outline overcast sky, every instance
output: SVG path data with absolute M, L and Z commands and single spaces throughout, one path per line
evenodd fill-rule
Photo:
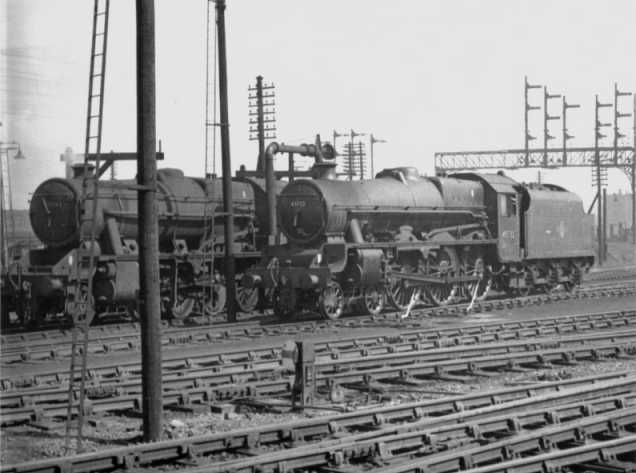
M 568 115 L 573 147 L 593 144 L 594 95 L 611 102 L 614 82 L 623 90 L 636 91 L 635 1 L 462 0 L 346 0 L 299 1 L 295 0 L 228 0 L 226 20 L 227 32 L 232 166 L 255 167 L 257 144 L 248 140 L 248 87 L 259 73 L 276 86 L 277 139 L 289 143 L 312 141 L 317 132 L 326 140 L 334 130 L 370 132 L 388 143 L 376 145 L 376 169 L 407 164 L 431 175 L 434 151 L 518 148 L 523 147 L 523 79 L 526 74 L 532 83 L 548 86 L 551 93 L 565 93 L 569 102 L 583 105 Z M 87 0 L 0 0 L 0 27 L 2 46 L 0 79 L 1 141 L 18 140 L 28 160 L 11 162 L 15 208 L 26 207 L 30 194 L 43 179 L 65 172 L 58 156 L 70 145 L 79 153 L 83 149 L 93 1 Z M 157 131 L 167 158 L 161 166 L 180 167 L 193 176 L 204 174 L 206 0 L 156 0 L 157 67 Z M 135 62 L 134 1 L 112 0 L 103 141 L 103 150 L 131 151 L 135 149 Z M 590 169 L 542 172 L 544 179 L 576 190 L 589 203 L 592 197 Z M 611 170 L 609 192 L 628 189 L 628 180 L 622 172 Z M 534 135 L 542 136 L 541 113 L 534 113 L 530 128 Z M 522 180 L 536 179 L 537 170 L 510 173 Z M 621 122 L 631 144 L 632 118 Z M 632 99 L 624 99 L 623 112 L 631 112 Z M 531 101 L 538 106 L 543 98 L 536 92 Z M 118 171 L 121 176 L 132 175 L 131 168 Z M 554 123 L 553 134 L 559 136 L 560 123 Z

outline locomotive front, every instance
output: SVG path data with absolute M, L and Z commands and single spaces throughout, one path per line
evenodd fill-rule
M 30 203 L 30 218 L 34 232 L 45 248 L 31 251 L 20 275 L 31 286 L 30 301 L 22 305 L 32 308 L 26 318 L 41 320 L 49 314 L 55 315 L 64 310 L 66 296 L 73 291 L 67 288 L 76 279 L 74 262 L 82 240 L 90 237 L 91 231 L 87 226 L 92 220 L 98 249 L 93 288 L 93 295 L 99 314 L 133 312 L 138 288 L 137 238 L 139 233 L 137 209 L 137 192 L 134 180 L 99 180 L 97 206 L 93 206 L 95 192 L 93 179 L 84 180 L 81 167 L 75 169 L 78 174 L 73 178 L 54 178 L 45 181 L 36 188 Z M 189 178 L 179 169 L 162 169 L 157 172 L 156 202 L 159 231 L 161 292 L 167 310 L 173 316 L 184 317 L 195 308 L 205 306 L 205 311 L 215 313 L 221 310 L 224 304 L 223 253 L 225 242 L 223 238 L 224 219 L 217 214 L 222 205 L 222 188 L 220 179 Z M 239 274 L 258 260 L 260 244 L 256 235 L 258 220 L 255 210 L 255 196 L 258 186 L 250 182 L 232 182 L 235 239 L 232 243 L 239 257 L 237 263 Z M 213 279 L 215 291 L 212 301 L 204 300 L 202 287 Z M 241 309 L 248 310 L 248 304 L 242 304 Z M 209 256 L 211 252 L 217 253 L 213 260 Z
M 46 246 L 57 248 L 71 245 L 79 240 L 79 214 L 81 189 L 74 180 L 57 178 L 53 178 L 45 181 L 37 187 L 31 200 L 29 213 L 32 227 L 35 234 Z

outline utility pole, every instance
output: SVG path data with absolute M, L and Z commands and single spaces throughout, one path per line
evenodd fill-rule
M 597 209 L 597 227 L 598 249 L 598 255 L 599 265 L 602 265 L 604 261 L 604 241 L 605 237 L 603 225 L 603 202 L 602 193 L 603 181 L 605 177 L 602 173 L 600 158 L 599 144 L 599 140 L 607 136 L 601 132 L 602 127 L 608 127 L 612 124 L 600 122 L 599 111 L 602 108 L 612 107 L 613 104 L 601 103 L 596 94 L 595 99 L 595 172 L 597 195 L 598 200 Z
M 621 92 L 618 88 L 616 81 L 614 84 L 614 125 L 613 129 L 614 133 L 613 138 L 613 149 L 614 147 L 613 158 L 614 164 L 618 166 L 619 158 L 619 153 L 618 149 L 619 139 L 627 137 L 620 132 L 619 124 L 619 120 L 623 118 L 627 118 L 631 116 L 636 120 L 636 101 L 635 103 L 633 113 L 621 113 L 619 100 L 620 98 L 634 95 L 636 98 L 636 94 L 632 94 L 631 92 Z M 632 154 L 632 158 L 631 169 L 629 169 L 629 178 L 631 187 L 632 199 L 632 240 L 635 245 L 636 243 L 636 229 L 633 228 L 636 226 L 636 198 L 634 197 L 635 191 L 635 167 L 636 155 Z M 635 134 L 634 138 L 636 141 L 636 121 L 635 124 Z
M 561 98 L 561 94 L 549 94 L 546 87 L 544 85 L 544 144 L 543 167 L 548 167 L 548 145 L 549 141 L 554 139 L 554 136 L 550 135 L 549 130 L 549 121 L 554 120 L 560 119 L 559 115 L 553 116 L 549 114 L 549 100 Z
M 619 97 L 625 97 L 633 95 L 629 92 L 622 92 L 618 90 L 617 84 L 615 81 L 614 86 L 614 128 L 613 126 L 614 134 L 613 138 L 614 156 L 614 165 L 618 164 L 618 142 L 620 138 L 626 137 L 627 136 L 619 132 L 619 119 L 624 118 L 630 117 L 632 113 L 621 113 L 619 110 Z
M 632 243 L 636 246 L 636 92 L 633 96 L 633 108 L 632 112 L 633 124 L 633 150 L 631 166 L 631 181 L 632 203 Z
M 218 37 L 217 41 L 219 62 L 219 92 L 222 168 L 223 205 L 225 216 L 224 234 L 225 244 L 225 266 L 226 304 L 227 318 L 228 322 L 236 322 L 235 285 L 235 265 L 233 245 L 234 237 L 234 227 L 232 193 L 232 172 L 230 152 L 227 77 L 226 45 L 224 16 L 225 6 L 225 0 L 216 0 L 217 26 Z
M 263 85 L 263 77 L 259 75 L 256 79 L 256 87 L 248 87 L 249 97 L 249 108 L 250 140 L 258 140 L 259 150 L 256 170 L 260 178 L 265 176 L 265 139 L 276 139 L 275 117 L 274 100 L 274 84 Z
M 353 146 L 351 142 L 347 142 L 344 146 L 343 152 L 342 154 L 345 161 L 344 162 L 342 167 L 344 172 L 345 172 L 349 181 L 352 181 L 355 173 L 355 167 L 354 158 L 355 152 Z
M 371 132 L 370 137 L 370 162 L 371 174 L 371 178 L 375 178 L 374 165 L 374 144 L 377 143 L 386 143 L 386 140 L 380 139 L 375 138 L 373 134 Z
M 337 149 L 336 144 L 337 138 L 347 136 L 347 133 L 340 133 L 335 130 L 333 130 L 333 144 L 332 142 L 334 149 L 338 150 Z
M 155 58 L 155 25 L 154 0 L 136 0 L 137 62 L 137 165 L 139 232 L 139 281 L 140 285 L 139 302 L 141 322 L 142 398 L 143 434 L 145 441 L 157 441 L 161 438 L 162 410 L 162 378 L 161 311 L 160 300 L 158 226 L 156 199 L 156 169 Z
M 529 129 L 529 112 L 533 110 L 538 110 L 541 108 L 538 106 L 533 106 L 529 104 L 529 91 L 533 89 L 540 89 L 542 85 L 533 85 L 528 82 L 527 75 L 524 78 L 524 139 L 525 161 L 525 167 L 529 166 L 529 142 L 536 139 L 535 137 L 530 134 Z
M 567 167 L 567 142 L 575 137 L 568 133 L 567 122 L 567 110 L 572 109 L 580 108 L 580 104 L 568 104 L 565 96 L 563 96 L 562 103 L 562 143 L 563 149 L 562 160 L 562 164 Z
M 353 162 L 356 154 L 354 146 L 354 138 L 362 136 L 366 136 L 366 133 L 360 133 L 356 132 L 351 128 L 349 135 L 350 139 L 350 143 L 349 150 L 350 150 L 349 157 L 350 166 L 349 175 L 349 181 L 353 180 L 353 177 L 355 166 Z M 361 172 L 362 174 L 362 169 Z
M 360 176 L 360 180 L 364 180 L 364 173 L 366 165 L 364 158 L 365 158 L 366 154 L 363 149 L 364 147 L 363 143 L 360 140 L 358 143 L 358 156 L 359 160 Z

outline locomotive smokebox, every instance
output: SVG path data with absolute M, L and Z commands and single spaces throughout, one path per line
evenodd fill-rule
M 40 240 L 47 245 L 57 248 L 67 246 L 79 240 L 79 202 L 80 190 L 74 185 L 74 181 L 58 178 L 53 178 L 42 183 L 35 191 L 32 197 L 29 214 L 33 231 Z

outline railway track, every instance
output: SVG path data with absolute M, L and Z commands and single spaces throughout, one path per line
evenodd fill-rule
M 431 379 L 456 380 L 474 376 L 492 376 L 501 371 L 515 371 L 574 364 L 582 360 L 600 360 L 604 358 L 624 356 L 636 352 L 636 328 L 564 336 L 560 335 L 519 340 L 500 339 L 492 343 L 474 344 L 471 336 L 467 345 L 437 348 L 438 343 L 414 343 L 401 340 L 371 339 L 364 345 L 350 346 L 355 340 L 335 340 L 343 344 L 339 349 L 328 342 L 321 345 L 312 366 L 314 390 L 319 387 L 334 393 L 340 392 L 342 387 L 379 390 L 393 384 L 424 387 Z M 193 358 L 167 360 L 164 364 L 163 387 L 165 405 L 194 410 L 205 409 L 216 402 L 264 396 L 289 396 L 295 383 L 293 361 L 266 350 L 264 357 L 243 359 L 245 352 L 209 355 Z M 38 381 L 52 383 L 48 386 L 29 386 L 21 379 L 4 379 L 3 383 L 15 388 L 4 392 L 0 400 L 2 411 L 2 426 L 65 415 L 68 392 L 65 379 L 56 372 L 41 374 Z M 106 412 L 139 409 L 141 393 L 141 374 L 139 365 L 113 366 L 91 369 L 87 393 L 91 412 Z
M 359 324 L 372 323 L 378 320 L 394 319 L 400 314 L 393 310 L 387 310 L 381 314 L 374 316 L 353 316 L 334 321 L 323 320 L 315 314 L 304 314 L 299 318 L 281 324 L 269 311 L 265 314 L 257 317 L 243 315 L 243 320 L 230 324 L 217 317 L 191 317 L 192 327 L 182 326 L 172 326 L 164 321 L 164 331 L 172 331 L 205 329 L 215 327 L 215 340 L 225 340 L 251 336 L 258 331 L 261 336 L 277 335 L 294 330 L 293 323 L 312 322 L 319 326 L 339 327 L 343 324 Z M 636 294 L 636 275 L 628 272 L 622 277 L 585 282 L 572 292 L 554 292 L 546 294 L 537 294 L 521 297 L 476 301 L 471 310 L 475 312 L 489 311 L 515 307 L 543 304 L 556 301 L 597 297 L 610 297 Z M 30 331 L 8 329 L 0 338 L 0 344 L 3 354 L 17 351 L 32 344 L 47 344 L 51 346 L 59 344 L 70 344 L 72 327 L 68 325 L 59 328 L 59 322 L 55 328 L 45 326 L 43 330 Z M 118 335 L 125 337 L 139 332 L 139 324 L 130 322 L 126 323 L 116 323 L 95 325 L 91 329 L 95 334 L 95 338 L 101 337 L 110 338 Z M 448 316 L 465 314 L 469 303 L 460 303 L 441 307 L 427 308 L 417 308 L 412 311 L 412 316 Z M 130 339 L 121 343 L 118 347 L 122 348 L 139 346 Z
M 372 327 L 388 323 L 395 323 L 399 315 L 395 312 L 387 312 L 374 316 L 347 317 L 337 321 L 315 320 L 300 320 L 278 323 L 270 317 L 264 320 L 185 327 L 171 327 L 164 324 L 162 343 L 164 347 L 198 343 L 222 342 L 276 336 L 296 336 L 305 333 L 333 333 L 342 328 L 357 328 Z M 6 363 L 64 358 L 70 356 L 71 332 L 64 330 L 46 331 L 4 335 L 0 341 L 2 360 Z M 89 354 L 109 354 L 118 352 L 139 350 L 140 344 L 138 324 L 118 324 L 92 327 L 88 349 Z M 603 287 L 580 293 L 560 293 L 531 296 L 512 300 L 486 301 L 478 303 L 478 311 L 495 310 L 532 304 L 538 304 L 575 297 L 586 297 L 612 294 L 617 295 L 636 294 L 636 282 L 609 289 Z M 426 317 L 441 315 L 441 311 L 448 315 L 465 311 L 467 304 L 460 306 L 430 309 L 416 309 L 408 320 L 401 322 L 402 326 L 408 324 L 417 325 L 422 323 L 422 318 L 428 324 Z
M 364 464 L 380 471 L 453 471 L 453 462 L 462 461 L 461 468 L 470 470 L 500 456 L 505 463 L 483 467 L 501 469 L 501 465 L 517 462 L 543 461 L 546 456 L 570 465 L 596 459 L 610 460 L 609 456 L 599 456 L 599 452 L 622 454 L 636 444 L 634 433 L 636 418 L 636 376 L 622 373 L 474 393 L 461 396 L 363 410 L 252 428 L 140 445 L 1 467 L 3 473 L 41 473 L 55 471 L 93 472 L 174 466 L 189 473 L 204 471 L 261 472 L 304 471 L 308 470 L 345 471 Z M 515 459 L 515 454 L 529 455 L 522 459 Z
M 636 310 L 552 317 L 525 321 L 503 322 L 467 325 L 458 327 L 420 328 L 404 327 L 389 335 L 374 334 L 332 337 L 314 343 L 314 350 L 319 355 L 326 352 L 332 359 L 341 359 L 356 353 L 368 355 L 440 348 L 450 346 L 524 340 L 542 337 L 582 334 L 592 331 L 629 330 L 636 325 Z M 266 362 L 280 359 L 285 348 L 278 341 L 240 349 L 223 345 L 205 350 L 204 354 L 181 353 L 176 357 L 164 356 L 164 370 L 173 370 L 190 366 L 212 367 L 229 363 Z M 19 369 L 18 375 L 7 375 L 7 369 L 0 383 L 0 388 L 4 390 L 64 382 L 66 376 L 56 368 L 50 371 L 39 371 L 31 376 L 30 371 L 39 366 L 32 364 Z M 140 362 L 117 362 L 111 363 L 91 363 L 89 377 L 97 382 L 140 372 Z M 198 340 L 201 344 L 208 339 L 207 334 L 200 334 L 202 338 Z M 5 359 L 5 363 L 10 363 L 11 359 Z M 196 341 L 189 337 L 189 343 Z

